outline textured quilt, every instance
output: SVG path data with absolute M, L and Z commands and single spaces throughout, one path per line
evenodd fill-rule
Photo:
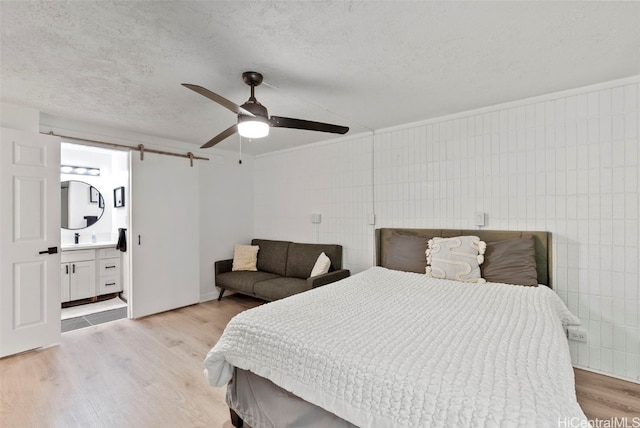
M 218 342 L 207 355 L 205 374 L 211 386 L 223 386 L 230 380 L 234 366 L 251 371 L 358 426 L 365 427 L 557 427 L 561 421 L 579 422 L 586 419 L 576 400 L 573 373 L 563 325 L 578 325 L 579 321 L 549 287 L 525 287 L 492 283 L 476 284 L 430 278 L 423 274 L 394 271 L 377 266 L 341 281 L 243 312 L 232 319 Z

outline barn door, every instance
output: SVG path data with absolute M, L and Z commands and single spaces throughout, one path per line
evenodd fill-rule
M 196 303 L 200 298 L 199 269 L 199 203 L 198 164 L 191 167 L 189 160 L 145 152 L 143 161 L 135 152 L 131 156 L 131 230 L 129 247 L 132 252 L 132 274 L 131 305 L 132 317 L 136 318 Z

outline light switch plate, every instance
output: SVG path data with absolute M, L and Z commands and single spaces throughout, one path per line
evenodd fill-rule
M 476 212 L 474 216 L 475 220 L 475 225 L 478 226 L 484 226 L 485 224 L 485 213 L 483 212 Z

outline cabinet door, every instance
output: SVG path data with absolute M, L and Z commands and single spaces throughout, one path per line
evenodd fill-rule
M 61 302 L 66 302 L 70 301 L 70 264 L 66 263 L 61 265 Z
M 75 262 L 71 263 L 70 297 L 71 300 L 83 299 L 96 296 L 96 282 L 95 261 L 82 261 L 80 262 Z

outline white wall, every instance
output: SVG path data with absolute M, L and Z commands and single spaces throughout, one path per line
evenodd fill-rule
M 369 215 L 373 213 L 372 172 L 372 137 L 366 135 L 352 137 L 257 157 L 255 163 L 255 234 L 256 238 L 288 240 L 299 242 L 337 244 L 343 245 L 343 267 L 358 272 L 371 266 L 373 259 L 371 251 L 373 247 L 374 227 L 368 224 Z M 311 224 L 311 214 L 321 214 L 321 224 Z
M 357 272 L 373 264 L 373 228 L 367 224 L 367 215 L 371 210 L 372 174 L 377 227 L 414 227 L 473 228 L 473 212 L 480 211 L 487 213 L 487 229 L 547 230 L 553 232 L 553 287 L 581 321 L 588 335 L 588 344 L 570 342 L 573 365 L 636 381 L 640 380 L 639 213 L 639 77 L 488 108 L 377 132 L 375 137 L 361 136 L 257 157 L 255 161 L 255 235 L 259 237 L 343 244 L 346 267 Z M 316 211 L 324 216 L 318 229 L 310 221 L 309 215 Z M 372 137 L 374 141 L 374 171 L 370 169 Z
M 233 249 L 235 244 L 248 244 L 254 236 L 253 229 L 254 212 L 253 205 L 253 158 L 243 159 L 242 165 L 238 163 L 237 155 L 229 153 L 219 154 L 210 162 L 202 163 L 200 167 L 200 279 L 201 301 L 217 298 L 219 292 L 214 286 L 214 261 L 233 258 Z
M 39 126 L 39 111 L 36 109 L 30 108 L 8 103 L 0 103 L 0 125 L 1 127 L 37 133 Z

